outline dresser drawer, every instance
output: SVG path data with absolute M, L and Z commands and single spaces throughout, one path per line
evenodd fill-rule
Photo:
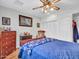
M 2 49 L 1 55 L 5 57 L 6 57 L 6 51 L 5 53 L 6 49 L 5 47 L 4 49 Z

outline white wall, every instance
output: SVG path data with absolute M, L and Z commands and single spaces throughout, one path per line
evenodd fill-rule
M 61 40 L 68 41 L 72 42 L 73 40 L 73 38 L 72 33 L 73 35 L 72 28 L 72 14 L 69 14 L 65 15 L 61 15 L 63 16 L 59 15 L 55 17 L 52 16 L 54 15 L 52 15 L 46 19 L 40 22 L 43 22 L 41 24 L 41 28 L 45 29 L 46 31 L 46 36 L 49 37 L 56 38 Z
M 31 27 L 25 27 L 19 26 L 19 15 L 30 16 L 30 15 L 22 13 L 23 12 L 19 12 L 8 8 L 2 7 L 0 5 L 0 28 L 1 26 L 4 27 L 11 27 L 11 30 L 13 30 L 17 32 L 17 35 L 16 44 L 18 48 L 20 43 L 19 41 L 20 41 L 19 35 L 24 32 L 30 32 L 34 37 L 36 34 L 37 29 L 36 24 L 39 20 L 35 18 L 31 17 L 33 18 L 33 26 Z M 8 25 L 4 26 L 3 24 L 2 26 L 2 17 L 10 17 L 11 19 L 11 25 L 10 26 Z

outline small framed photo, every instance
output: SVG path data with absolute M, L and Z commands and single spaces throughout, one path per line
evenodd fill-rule
M 40 23 L 37 23 L 37 28 L 40 28 Z
M 21 15 L 19 15 L 19 26 L 21 26 L 32 27 L 32 18 L 30 17 L 25 16 Z
M 10 25 L 10 18 L 8 17 L 2 17 L 2 25 Z

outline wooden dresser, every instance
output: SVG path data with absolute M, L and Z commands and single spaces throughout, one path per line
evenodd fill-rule
M 1 31 L 0 40 L 0 59 L 4 59 L 7 55 L 11 54 L 12 52 L 16 50 L 16 31 L 3 31 L 2 33 Z

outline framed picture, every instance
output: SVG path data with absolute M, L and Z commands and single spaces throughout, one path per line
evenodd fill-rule
M 8 17 L 2 17 L 2 25 L 10 25 L 10 18 Z
M 40 23 L 37 23 L 37 28 L 40 28 Z
M 19 15 L 19 26 L 21 26 L 32 27 L 32 18 L 30 17 L 25 16 L 21 15 Z

